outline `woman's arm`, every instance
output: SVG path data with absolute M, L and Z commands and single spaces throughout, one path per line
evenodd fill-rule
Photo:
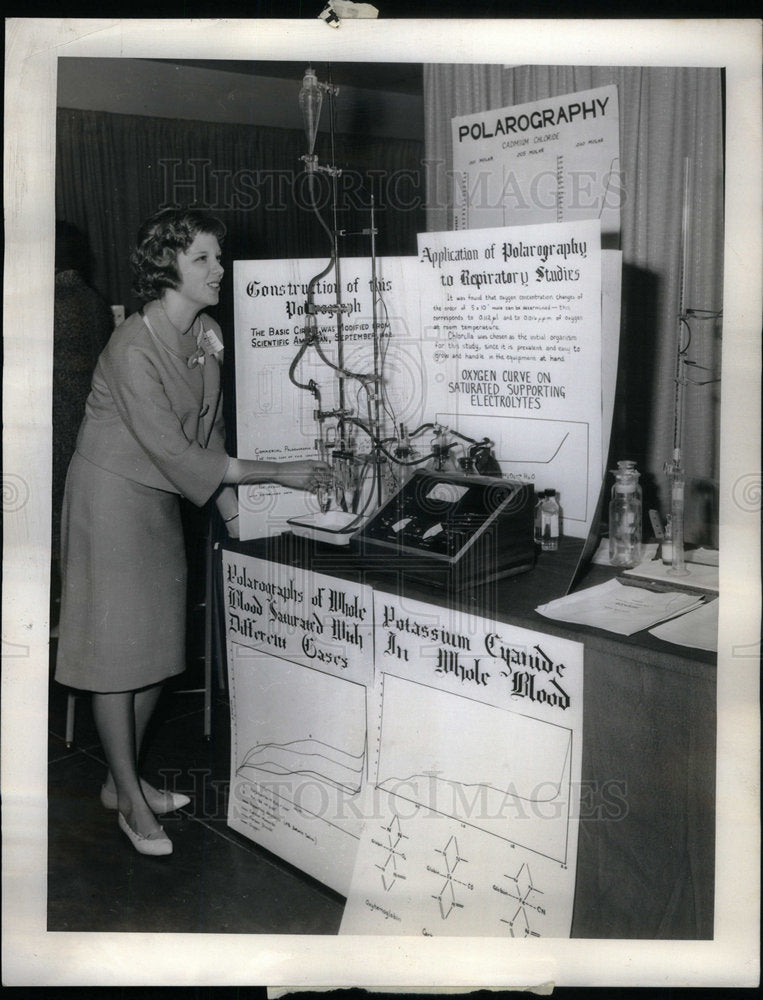
M 145 455 L 174 488 L 198 506 L 202 506 L 220 486 L 228 464 L 228 457 L 223 450 L 203 447 L 198 441 L 189 437 L 172 399 L 179 391 L 171 380 L 165 385 L 166 374 L 158 365 L 155 356 L 159 349 L 151 342 L 140 338 L 132 324 L 121 340 L 118 336 L 103 353 L 93 383 L 95 390 L 100 372 L 107 416 L 112 402 L 122 422 Z
M 222 481 L 226 484 L 251 485 L 262 483 L 275 483 L 289 488 L 313 492 L 323 486 L 329 485 L 331 481 L 331 470 L 327 463 L 319 461 L 305 460 L 277 462 L 239 459 L 230 456 L 227 469 Z

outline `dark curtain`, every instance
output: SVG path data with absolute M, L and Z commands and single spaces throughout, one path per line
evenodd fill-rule
M 313 210 L 301 156 L 307 151 L 303 131 L 185 120 L 161 119 L 60 108 L 57 122 L 56 216 L 78 226 L 90 240 L 93 282 L 110 303 L 124 303 L 129 314 L 138 304 L 132 293 L 128 258 L 140 223 L 162 207 L 185 205 L 205 208 L 219 216 L 229 229 L 224 251 L 229 270 L 233 259 L 328 257 L 329 241 Z M 322 173 L 316 178 L 314 198 L 327 223 L 347 232 L 339 246 L 344 256 L 369 256 L 371 244 L 362 231 L 370 228 L 369 208 L 373 194 L 377 235 L 376 250 L 380 256 L 416 254 L 416 234 L 425 227 L 421 173 L 422 142 L 339 134 L 331 150 L 328 135 L 319 135 L 316 151 L 321 163 L 333 163 L 342 170 L 335 182 Z M 230 281 L 227 302 L 221 303 L 222 321 L 230 318 Z M 332 183 L 336 183 L 336 216 L 333 220 Z

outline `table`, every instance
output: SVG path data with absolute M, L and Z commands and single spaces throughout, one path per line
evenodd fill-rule
M 540 553 L 534 570 L 458 593 L 435 589 L 411 575 L 412 566 L 404 559 L 366 556 L 286 534 L 275 539 L 223 543 L 227 550 L 296 565 L 443 606 L 455 605 L 489 618 L 584 643 L 585 657 L 581 809 L 572 937 L 584 938 L 705 939 L 713 937 L 715 808 L 716 654 L 670 645 L 644 631 L 628 638 L 592 628 L 556 622 L 539 615 L 534 608 L 566 593 L 582 548 L 582 541 L 563 538 L 558 551 Z M 593 586 L 614 576 L 613 569 L 591 565 L 577 587 Z

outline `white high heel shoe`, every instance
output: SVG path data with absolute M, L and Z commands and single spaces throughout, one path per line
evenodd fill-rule
M 160 826 L 160 836 L 144 836 L 132 830 L 121 812 L 118 812 L 118 825 L 138 852 L 144 855 L 155 856 L 165 856 L 173 853 L 173 845 Z
M 141 789 L 149 807 L 155 814 L 159 815 L 177 810 L 191 803 L 190 798 L 184 794 L 167 791 L 162 791 L 155 789 L 141 778 Z M 100 792 L 100 800 L 105 809 L 118 811 L 118 797 L 116 793 L 108 790 L 104 784 Z

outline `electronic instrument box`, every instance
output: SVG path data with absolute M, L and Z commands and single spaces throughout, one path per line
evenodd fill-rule
M 531 569 L 536 558 L 533 537 L 534 493 L 532 486 L 505 478 L 418 470 L 371 518 L 351 540 L 351 550 L 371 558 L 374 568 L 388 568 L 439 586 L 449 586 L 460 589 Z

